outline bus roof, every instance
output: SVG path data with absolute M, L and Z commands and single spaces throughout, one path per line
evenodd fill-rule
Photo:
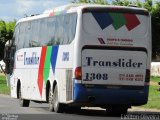
M 23 18 L 18 21 L 17 24 L 21 22 L 24 22 L 38 19 L 47 17 L 56 16 L 62 14 L 72 13 L 80 11 L 86 8 L 90 8 L 92 9 L 97 8 L 101 8 L 116 9 L 122 9 L 135 10 L 142 11 L 146 13 L 148 13 L 146 9 L 134 7 L 121 6 L 105 5 L 89 4 L 71 3 L 73 4 L 69 4 L 62 6 L 56 7 L 52 9 L 48 10 L 45 10 L 42 14 L 38 15 L 32 15 L 28 17 Z

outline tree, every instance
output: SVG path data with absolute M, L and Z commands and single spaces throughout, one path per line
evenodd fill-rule
M 96 4 L 100 4 L 104 5 L 105 4 L 109 4 L 104 0 L 93 0 L 92 2 Z
M 134 4 L 140 8 L 144 7 L 143 6 L 142 2 L 139 1 L 141 0 L 138 0 L 132 3 Z
M 5 21 L 1 20 L 0 21 L 0 42 L 5 42 L 6 34 L 7 34 L 6 25 Z
M 143 7 L 147 9 L 148 11 L 152 12 L 152 7 L 153 9 L 152 4 L 152 0 L 146 0 L 143 5 Z
M 16 22 L 16 20 L 6 23 L 6 28 L 7 32 L 6 36 L 6 40 L 11 40 L 13 36 L 14 29 Z
M 74 0 L 71 2 L 76 3 L 91 3 L 91 1 L 89 0 Z
M 87 3 L 100 4 L 108 4 L 108 2 L 104 0 L 73 0 L 72 3 Z
M 153 57 L 155 57 L 158 51 L 159 53 L 160 51 L 160 2 L 157 2 L 155 6 L 153 7 L 151 12 L 152 20 L 152 53 Z
M 0 60 L 2 60 L 4 55 L 4 51 L 6 36 L 7 32 L 6 27 L 6 25 L 4 21 L 2 20 L 0 20 L 0 51 L 1 49 L 0 54 Z
M 15 20 L 7 23 L 5 21 L 1 20 L 0 21 L 0 60 L 2 60 L 4 56 L 4 52 L 5 44 L 7 41 L 12 39 L 14 28 L 16 21 Z
M 127 6 L 132 3 L 127 0 L 115 0 L 111 3 L 114 5 Z

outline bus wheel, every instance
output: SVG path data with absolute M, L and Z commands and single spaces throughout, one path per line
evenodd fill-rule
M 49 90 L 49 111 L 53 112 L 54 111 L 53 100 L 53 93 L 51 87 Z
M 30 101 L 30 100 L 23 99 L 21 95 L 21 86 L 20 86 L 18 94 L 19 98 L 19 103 L 21 107 L 29 107 Z
M 63 104 L 59 103 L 58 98 L 58 91 L 57 84 L 54 89 L 53 96 L 53 107 L 55 112 L 58 113 L 62 113 L 64 111 L 64 107 Z
M 122 106 L 111 106 L 106 109 L 107 115 L 112 116 L 117 116 L 126 115 L 127 113 L 128 107 Z

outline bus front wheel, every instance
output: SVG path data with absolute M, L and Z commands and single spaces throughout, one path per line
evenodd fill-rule
M 22 95 L 21 91 L 21 87 L 20 85 L 18 93 L 19 99 L 19 103 L 21 107 L 29 107 L 30 101 L 30 100 L 23 99 L 21 93 Z

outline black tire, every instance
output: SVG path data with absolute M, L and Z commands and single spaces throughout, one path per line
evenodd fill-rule
M 50 87 L 49 92 L 49 111 L 53 112 L 54 111 L 53 98 L 53 93 Z
M 107 108 L 106 111 L 108 116 L 117 116 L 126 115 L 128 110 L 128 107 L 122 106 L 111 106 Z
M 57 84 L 54 89 L 53 96 L 53 106 L 54 110 L 56 113 L 60 113 L 64 112 L 64 105 L 60 103 L 59 104 L 58 97 L 58 91 Z
M 21 107 L 29 107 L 30 101 L 30 100 L 23 99 L 21 95 L 21 87 L 20 85 L 18 93 L 19 99 L 19 103 Z

